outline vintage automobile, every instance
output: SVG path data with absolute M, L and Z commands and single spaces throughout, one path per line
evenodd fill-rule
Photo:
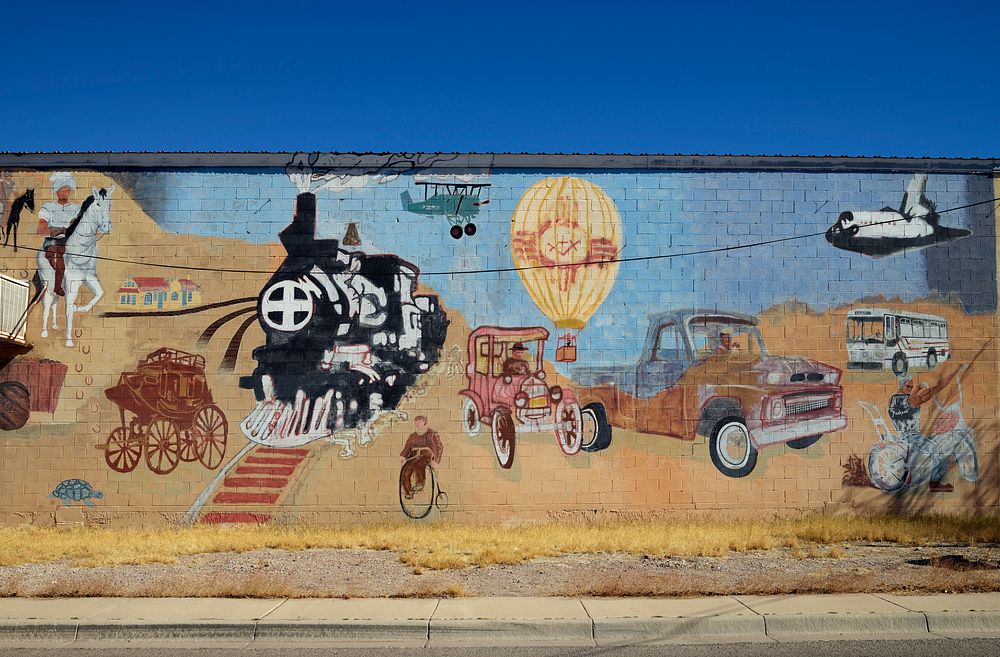
M 588 387 L 577 392 L 582 404 L 609 419 L 611 426 L 690 440 L 701 434 L 708 437 L 710 457 L 718 470 L 728 477 L 744 477 L 754 470 L 759 448 L 782 443 L 794 449 L 803 449 L 817 442 L 825 434 L 843 429 L 847 421 L 841 411 L 843 398 L 840 369 L 798 356 L 775 356 L 768 354 L 755 317 L 713 310 L 687 310 L 651 315 L 643 354 L 637 364 L 623 367 L 580 367 L 573 370 L 574 381 Z
M 546 329 L 538 327 L 513 328 L 479 327 L 469 337 L 467 375 L 468 387 L 460 392 L 463 397 L 462 416 L 463 427 L 469 438 L 477 436 L 482 424 L 489 425 L 498 462 L 502 468 L 509 469 L 513 463 L 517 433 L 553 431 L 559 446 L 566 455 L 577 455 L 584 443 L 584 418 L 574 392 L 557 385 L 547 386 L 544 368 L 544 347 L 549 334 Z

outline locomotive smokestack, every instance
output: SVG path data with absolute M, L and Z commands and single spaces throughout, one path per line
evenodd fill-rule
M 291 224 L 279 234 L 282 243 L 290 256 L 307 256 L 319 249 L 332 249 L 335 254 L 338 244 L 337 240 L 316 240 L 316 195 L 307 191 L 297 195 L 295 210 Z

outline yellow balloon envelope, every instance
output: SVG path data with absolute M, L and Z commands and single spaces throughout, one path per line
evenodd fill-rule
M 511 248 L 513 261 L 529 294 L 540 310 L 560 329 L 567 329 L 566 337 L 572 344 L 572 358 L 557 357 L 558 360 L 575 360 L 575 333 L 583 327 L 604 300 L 614 284 L 618 269 L 618 262 L 605 262 L 617 257 L 621 249 L 622 231 L 620 215 L 614 203 L 600 187 L 583 179 L 572 177 L 555 177 L 544 179 L 534 184 L 523 194 L 514 211 L 511 227 Z

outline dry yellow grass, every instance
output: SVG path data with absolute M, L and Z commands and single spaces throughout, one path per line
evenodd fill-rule
M 757 521 L 723 519 L 662 522 L 555 523 L 506 527 L 441 523 L 435 524 L 406 523 L 339 527 L 281 526 L 223 528 L 203 527 L 128 529 L 84 528 L 0 528 L 0 566 L 68 560 L 75 565 L 86 566 L 175 562 L 178 556 L 223 552 L 242 552 L 266 548 L 292 550 L 319 548 L 358 548 L 395 551 L 403 562 L 415 568 L 437 570 L 522 562 L 530 559 L 573 553 L 621 553 L 657 556 L 724 556 L 730 552 L 791 547 L 805 556 L 839 558 L 843 554 L 836 544 L 852 541 L 885 542 L 906 545 L 924 545 L 936 543 L 1000 543 L 1000 522 L 994 517 L 968 518 L 940 515 L 915 517 L 869 516 L 832 516 L 816 514 L 792 518 Z M 820 546 L 835 546 L 823 553 Z

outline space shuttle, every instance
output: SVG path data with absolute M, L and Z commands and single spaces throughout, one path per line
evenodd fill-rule
M 918 173 L 913 175 L 904 193 L 898 210 L 888 206 L 878 211 L 859 210 L 841 212 L 836 222 L 826 231 L 826 239 L 834 247 L 874 257 L 883 257 L 906 251 L 920 250 L 936 244 L 944 243 L 970 236 L 971 230 L 940 226 L 940 217 L 934 204 L 926 195 L 927 173 Z

